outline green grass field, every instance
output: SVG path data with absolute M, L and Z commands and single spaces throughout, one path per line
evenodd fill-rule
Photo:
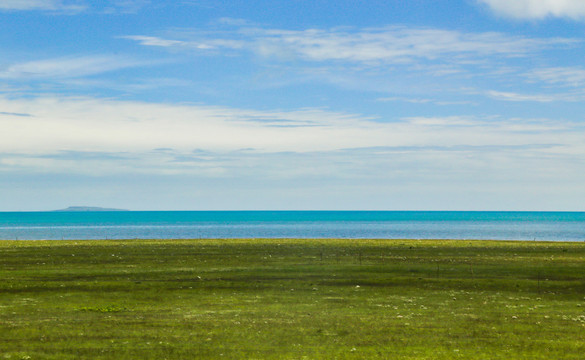
M 194 359 L 201 358 L 258 359 L 582 359 L 585 355 L 585 243 L 381 240 L 268 240 L 0 241 L 0 359 Z

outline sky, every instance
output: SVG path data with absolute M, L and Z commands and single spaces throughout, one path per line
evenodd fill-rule
M 0 211 L 52 210 L 73 206 L 97 206 L 141 210 L 450 210 L 585 211 L 585 0 L 371 0 L 367 1 L 343 0 L 186 0 L 164 1 L 132 0 L 0 0 Z

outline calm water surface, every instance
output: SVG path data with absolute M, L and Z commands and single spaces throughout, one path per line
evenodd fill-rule
M 414 211 L 137 211 L 124 212 L 0 212 L 0 239 L 139 239 L 158 238 L 162 239 L 209 238 L 369 238 L 456 239 L 540 240 L 563 241 L 585 241 L 585 212 L 436 212 Z

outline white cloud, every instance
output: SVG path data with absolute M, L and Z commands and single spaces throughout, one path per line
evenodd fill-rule
M 424 98 L 407 97 L 401 96 L 394 96 L 392 97 L 377 98 L 376 101 L 383 102 L 403 102 L 415 104 L 431 104 L 443 106 L 454 105 L 473 105 L 476 103 L 469 101 L 463 101 L 455 100 L 447 101 L 434 99 Z
M 356 32 L 349 32 L 341 30 L 269 31 L 259 34 L 257 52 L 267 56 L 277 56 L 288 53 L 307 60 L 316 61 L 323 61 L 342 60 L 356 62 L 399 62 L 409 61 L 415 58 L 435 59 L 447 56 L 488 55 L 496 54 L 509 55 L 519 55 L 530 51 L 543 44 L 539 41 L 509 37 L 495 33 L 472 34 L 453 31 L 430 29 L 418 29 L 399 27 L 380 28 Z
M 176 46 L 185 46 L 186 42 L 185 41 L 173 40 L 163 39 L 158 37 L 146 36 L 123 36 L 122 38 L 138 41 L 140 45 L 149 46 L 169 47 Z
M 488 96 L 494 99 L 499 100 L 514 102 L 537 102 L 541 103 L 560 102 L 574 102 L 583 101 L 585 98 L 585 93 L 544 94 L 524 94 L 512 92 L 492 91 L 494 90 L 486 92 Z
M 111 0 L 105 5 L 104 12 L 109 13 L 120 13 L 118 12 L 132 13 L 137 11 L 150 3 L 150 0 Z
M 392 26 L 384 28 L 354 29 L 334 29 L 324 30 L 312 29 L 300 31 L 272 29 L 246 28 L 231 32 L 223 32 L 222 38 L 211 37 L 207 34 L 187 33 L 182 36 L 190 39 L 165 38 L 139 35 L 125 37 L 146 46 L 177 47 L 203 50 L 210 49 L 240 49 L 250 51 L 262 57 L 274 57 L 282 59 L 298 59 L 317 62 L 343 61 L 355 63 L 409 63 L 417 59 L 450 62 L 467 61 L 471 58 L 481 58 L 492 55 L 508 57 L 523 56 L 549 47 L 574 43 L 569 39 L 535 39 L 490 32 L 486 33 L 465 33 L 456 31 L 427 28 L 411 28 L 399 26 Z
M 151 149 L 168 147 L 188 151 L 197 147 L 219 151 L 229 151 L 251 147 L 268 151 L 311 151 L 336 149 L 341 144 L 361 144 L 360 132 L 367 133 L 373 124 L 365 118 L 350 114 L 330 112 L 317 109 L 307 109 L 288 112 L 272 111 L 258 111 L 205 106 L 172 105 L 100 100 L 96 99 L 61 99 L 49 97 L 30 100 L 2 100 L 0 109 L 6 113 L 31 113 L 27 121 L 16 121 L 12 118 L 3 117 L 0 149 L 6 151 L 57 151 L 64 150 L 87 151 L 147 151 Z
M 436 103 L 436 101 L 432 99 L 422 98 L 416 98 L 400 97 L 396 97 L 394 96 L 392 97 L 379 98 L 375 100 L 377 101 L 384 102 L 404 102 L 417 104 Z
M 316 109 L 302 109 L 294 111 L 266 111 L 194 105 L 172 105 L 84 98 L 66 98 L 44 97 L 29 99 L 12 99 L 0 97 L 0 153 L 4 154 L 1 168 L 42 168 L 48 171 L 66 169 L 74 173 L 98 171 L 103 174 L 112 171 L 171 173 L 189 172 L 223 174 L 230 171 L 245 172 L 247 162 L 265 172 L 281 171 L 273 167 L 288 158 L 288 154 L 315 153 L 317 163 L 324 168 L 336 167 L 337 162 L 348 174 L 355 170 L 355 162 L 361 167 L 374 166 L 369 155 L 362 158 L 356 157 L 349 163 L 334 154 L 345 149 L 368 149 L 378 147 L 401 149 L 410 148 L 408 157 L 428 155 L 431 160 L 440 149 L 450 149 L 460 153 L 490 154 L 492 149 L 525 148 L 523 155 L 541 157 L 544 151 L 550 156 L 559 156 L 560 152 L 577 156 L 583 156 L 583 129 L 565 123 L 541 120 L 535 121 L 498 121 L 468 117 L 410 118 L 392 121 L 382 121 L 357 115 Z M 112 154 L 107 156 L 96 156 L 91 154 Z M 441 155 L 447 162 L 450 156 Z M 457 161 L 462 154 L 451 159 Z
M 217 19 L 217 23 L 220 24 L 224 25 L 241 27 L 244 26 L 249 26 L 253 24 L 249 20 L 238 18 L 224 17 Z
M 554 67 L 550 68 L 542 68 L 533 70 L 524 75 L 531 81 L 545 82 L 547 83 L 565 86 L 578 87 L 585 85 L 585 69 L 576 67 Z
M 60 79 L 59 83 L 72 88 L 84 88 L 107 89 L 119 91 L 125 94 L 131 93 L 135 93 L 144 91 L 161 90 L 165 88 L 174 88 L 178 87 L 185 88 L 193 86 L 193 82 L 188 80 L 173 78 L 149 78 L 132 81 L 127 80 L 121 81 L 115 77 L 112 79 L 90 78 Z
M 0 0 L 0 10 L 15 11 L 47 11 L 53 13 L 76 14 L 86 11 L 93 11 L 103 13 L 131 13 L 137 11 L 151 2 L 148 0 L 118 0 L 96 1 L 94 2 L 86 0 Z
M 86 6 L 78 1 L 45 0 L 0 0 L 0 9 L 9 10 L 42 10 L 75 12 L 84 10 Z
M 136 35 L 130 36 L 121 36 L 121 38 L 137 41 L 140 45 L 147 46 L 165 47 L 170 48 L 172 47 L 177 48 L 204 50 L 212 50 L 225 48 L 230 49 L 240 49 L 245 45 L 242 41 L 225 39 L 210 39 L 198 41 L 190 41 L 169 39 L 165 39 L 160 37 Z
M 575 19 L 585 19 L 585 1 L 581 0 L 478 0 L 487 5 L 494 11 L 500 14 L 516 18 L 531 19 L 541 19 L 549 16 L 558 17 L 563 17 Z
M 38 78 L 42 79 L 53 78 L 73 78 L 93 75 L 135 66 L 145 65 L 146 63 L 122 57 L 114 56 L 81 56 L 77 57 L 68 57 L 33 61 L 16 64 L 11 65 L 4 69 L 0 69 L 0 78 L 7 79 L 33 79 Z

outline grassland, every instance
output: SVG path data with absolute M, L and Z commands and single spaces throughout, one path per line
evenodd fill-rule
M 0 359 L 194 359 L 201 358 L 258 359 L 582 359 L 585 353 L 585 243 L 381 240 L 278 240 L 0 241 Z

